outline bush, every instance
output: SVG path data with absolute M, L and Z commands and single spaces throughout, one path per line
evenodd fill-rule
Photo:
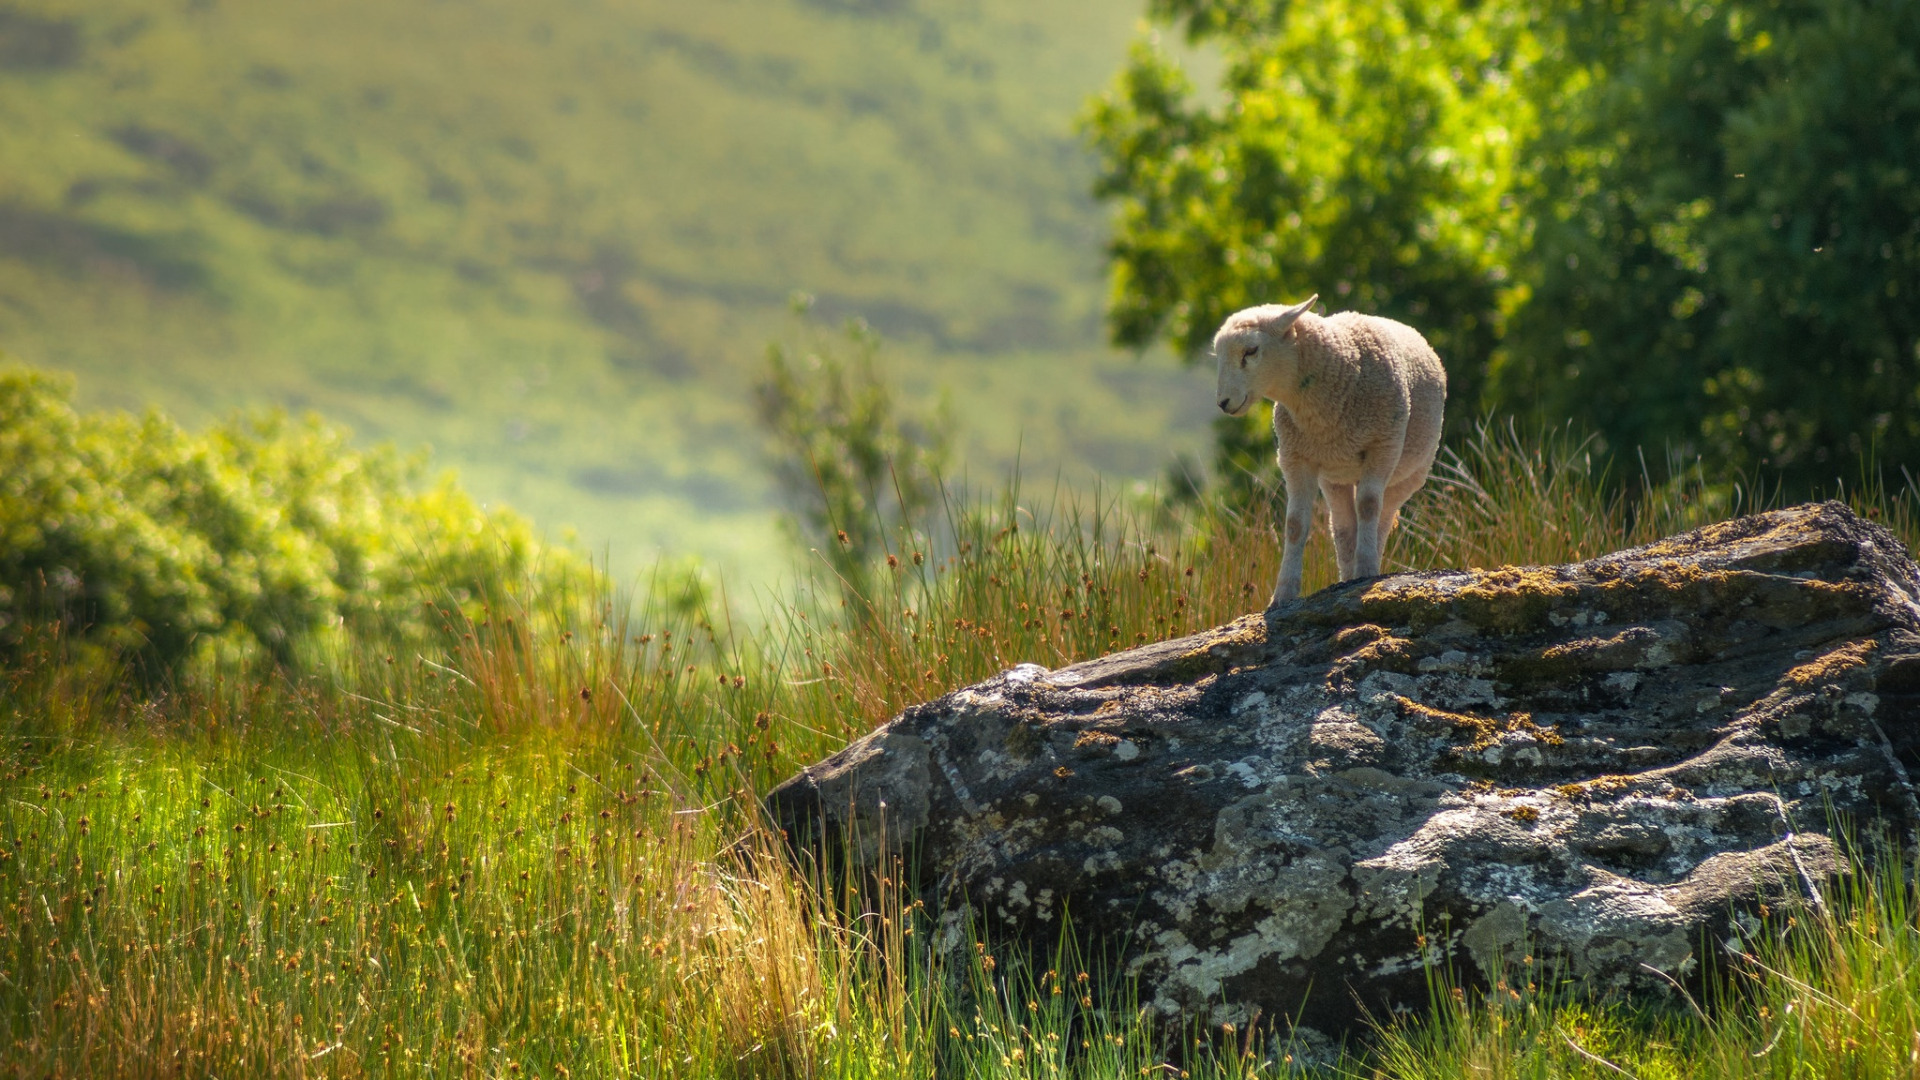
M 429 636 L 441 624 L 423 608 L 430 601 L 469 603 L 529 574 L 560 578 L 582 569 L 570 555 L 544 553 L 524 519 L 479 507 L 448 479 L 423 485 L 424 462 L 386 450 L 351 450 L 345 433 L 310 418 L 298 422 L 278 413 L 236 417 L 196 437 L 160 414 L 79 413 L 70 405 L 71 382 L 20 369 L 0 370 L 0 662 L 12 659 L 32 626 L 52 624 L 70 639 L 129 659 L 150 676 L 174 672 L 194 660 L 264 658 L 289 666 L 335 631 L 350 629 L 359 637 L 401 643 Z

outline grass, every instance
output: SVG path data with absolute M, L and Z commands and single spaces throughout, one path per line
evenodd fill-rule
M 1890 858 L 1875 872 L 1844 883 L 1824 898 L 1837 913 L 1823 916 L 1808 909 L 1774 915 L 1729 962 L 1729 972 L 1709 1001 L 1662 1006 L 1599 1004 L 1539 986 L 1504 987 L 1483 1001 L 1457 996 L 1437 1010 L 1430 1022 L 1386 1031 L 1369 1065 L 1377 1074 L 1413 1080 L 1482 1076 L 1520 1080 L 1628 1075 L 1654 1080 L 1706 1077 L 1797 1077 L 1906 1078 L 1920 1076 L 1920 915 L 1912 863 Z
M 991 1078 L 1174 1076 L 1127 994 L 1068 948 L 1044 957 L 1003 954 L 983 940 L 964 971 L 935 970 L 916 941 L 922 915 L 888 885 L 816 879 L 779 855 L 753 809 L 767 787 L 910 703 L 1028 659 L 1052 666 L 1217 623 L 1261 606 L 1274 568 L 1273 536 L 1263 515 L 1201 507 L 1176 512 L 1120 498 L 1031 500 L 1019 493 L 952 504 L 941 553 L 900 551 L 869 597 L 818 580 L 749 634 L 699 606 L 523 594 L 507 581 L 465 623 L 454 609 L 429 608 L 458 632 L 445 653 L 390 657 L 350 648 L 309 675 L 207 670 L 161 694 L 136 694 L 109 664 L 76 660 L 45 639 L 0 689 L 0 1076 L 972 1077 Z M 1634 1005 L 1569 997 L 1546 978 L 1484 1000 L 1440 992 L 1437 1011 L 1340 1053 L 1274 1044 L 1240 1031 L 1184 1060 L 1191 1076 L 1521 1077 L 1920 1076 L 1920 906 L 1897 866 L 1829 898 L 1829 912 L 1778 911 L 1709 1001 Z M 1723 515 L 1733 497 L 1684 478 L 1632 498 L 1607 495 L 1576 445 L 1488 430 L 1414 506 L 1389 555 L 1412 565 L 1484 565 L 1595 553 Z M 1877 492 L 1860 502 L 1914 540 L 1912 492 Z M 1332 576 L 1324 536 L 1312 548 L 1309 587 Z M 871 888 L 865 908 L 831 902 L 856 884 Z
M 551 527 L 572 524 L 626 576 L 661 550 L 700 551 L 741 579 L 771 580 L 785 563 L 755 432 L 749 387 L 795 289 L 814 293 L 825 322 L 863 315 L 890 339 L 897 382 L 917 397 L 948 390 L 975 423 L 968 455 L 986 469 L 1023 456 L 1082 475 L 1150 476 L 1172 449 L 1199 449 L 1209 404 L 1204 374 L 1111 353 L 1099 328 L 1105 215 L 1089 194 L 1093 170 L 1072 118 L 1120 65 L 1144 5 L 1002 0 L 577 1 L 552 11 L 508 1 L 398 5 L 356 0 L 307 5 L 90 0 L 5 0 L 0 6 L 0 344 L 29 365 L 76 371 L 86 406 L 160 407 L 196 427 L 245 404 L 314 408 L 370 440 L 432 446 L 482 500 L 505 501 Z

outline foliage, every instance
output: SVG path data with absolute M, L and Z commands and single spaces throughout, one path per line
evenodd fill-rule
M 1776 469 L 1796 491 L 1828 483 L 1868 456 L 1893 465 L 1920 462 L 1920 84 L 1920 8 L 1875 0 L 1792 3 L 1737 0 L 1730 3 L 1633 3 L 1606 17 L 1579 7 L 1559 19 L 1569 88 L 1534 151 L 1543 164 L 1528 211 L 1538 232 L 1524 272 L 1533 294 L 1517 314 L 1494 385 L 1494 401 L 1585 422 L 1618 448 L 1695 447 L 1726 467 Z
M 1190 358 L 1203 352 L 1224 316 L 1241 307 L 1321 293 L 1328 304 L 1395 317 L 1421 327 L 1448 361 L 1453 398 L 1472 407 L 1503 318 L 1504 284 L 1521 225 L 1511 194 L 1518 174 L 1517 156 L 1534 130 L 1535 108 L 1515 77 L 1536 59 L 1533 39 L 1519 5 L 1428 0 L 1277 6 L 1193 1 L 1161 5 L 1162 17 L 1184 16 L 1191 34 L 1221 47 L 1227 58 L 1223 105 L 1198 104 L 1183 74 L 1151 44 L 1137 47 L 1115 90 L 1095 104 L 1086 125 L 1105 167 L 1096 191 L 1121 203 L 1120 226 L 1110 250 L 1113 267 L 1111 326 L 1115 340 L 1138 348 L 1162 336 Z
M 425 637 L 441 622 L 422 611 L 426 602 L 473 602 L 489 584 L 541 573 L 552 584 L 582 568 L 563 552 L 542 552 L 526 522 L 509 513 L 484 511 L 448 480 L 422 487 L 422 465 L 383 451 L 349 450 L 345 435 L 311 418 L 297 423 L 277 413 L 235 418 L 195 437 L 160 414 L 77 413 L 69 404 L 70 382 L 19 369 L 0 370 L 0 659 L 17 653 L 28 624 L 59 622 L 70 636 L 127 656 L 149 675 L 175 671 L 195 658 L 263 656 L 287 666 L 341 627 L 362 640 L 400 644 Z
M 1120 203 L 1121 228 L 1112 248 L 1115 339 L 1137 345 L 1161 335 L 1192 355 L 1224 314 L 1241 305 L 1321 292 L 1333 305 L 1396 317 L 1426 330 L 1449 365 L 1453 430 L 1487 408 L 1518 412 L 1555 425 L 1570 418 L 1601 435 L 1601 450 L 1698 453 L 1721 472 L 1772 469 L 1796 492 L 1831 483 L 1843 460 L 1920 461 L 1920 135 L 1920 8 L 1875 0 L 1821 2 L 1628 0 L 1601 5 L 1426 0 L 1308 5 L 1251 0 L 1161 0 L 1155 12 L 1227 53 L 1224 103 L 1201 106 L 1168 63 L 1144 45 L 1088 122 L 1105 165 L 1100 192 Z
M 851 320 L 837 337 L 805 322 L 801 347 L 769 344 L 765 374 L 756 388 L 761 419 L 771 433 L 774 474 L 790 508 L 789 526 L 803 546 L 819 553 L 854 595 L 865 595 L 873 567 L 884 556 L 933 551 L 929 517 L 943 498 L 941 479 L 951 451 L 955 423 L 946 404 L 924 417 L 897 402 L 891 385 L 877 370 L 880 339 L 864 322 Z M 812 298 L 795 298 L 796 315 L 804 317 Z

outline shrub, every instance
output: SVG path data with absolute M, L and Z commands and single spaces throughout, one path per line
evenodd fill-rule
M 771 434 L 774 476 L 790 505 L 785 525 L 801 545 L 820 554 L 852 595 L 865 595 L 872 584 L 871 569 L 899 537 L 918 533 L 924 544 L 929 520 L 943 499 L 942 473 L 953 447 L 953 419 L 943 406 L 925 415 L 900 401 L 876 365 L 881 339 L 862 321 L 849 322 L 839 336 L 803 320 L 799 345 L 769 344 L 765 372 L 756 387 L 760 416 Z M 795 297 L 795 314 L 805 317 L 810 299 Z
M 531 573 L 556 578 L 582 571 L 576 558 L 543 551 L 527 522 L 509 513 L 482 509 L 446 478 L 425 485 L 423 460 L 402 458 L 390 449 L 354 451 L 345 433 L 311 418 L 296 421 L 278 413 L 238 416 L 195 436 L 160 414 L 79 413 L 70 405 L 71 382 L 20 369 L 0 370 L 0 662 L 19 649 L 28 626 L 52 624 L 76 642 L 128 658 L 149 675 L 168 674 L 197 659 L 260 657 L 289 666 L 338 629 L 398 643 L 432 634 L 440 624 L 422 606 L 429 601 L 469 603 Z

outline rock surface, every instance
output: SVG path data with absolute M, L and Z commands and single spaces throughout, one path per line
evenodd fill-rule
M 1601 988 L 1657 987 L 1694 969 L 1768 902 L 1805 894 L 1848 867 L 1842 820 L 1912 838 L 1920 813 L 1907 771 L 1920 765 L 1920 573 L 1892 534 L 1829 502 L 1744 518 L 1581 564 L 1408 574 L 1345 584 L 1210 631 L 1054 671 L 1027 664 L 913 709 L 774 790 L 767 806 L 795 843 L 827 844 L 867 864 L 906 851 L 946 949 L 970 949 L 966 914 L 1045 953 L 1055 944 L 1063 911 L 1091 952 L 1114 954 L 1162 1016 L 1216 1023 L 1288 1016 L 1329 1035 L 1428 1001 L 1427 964 L 1490 983 L 1526 955 Z

